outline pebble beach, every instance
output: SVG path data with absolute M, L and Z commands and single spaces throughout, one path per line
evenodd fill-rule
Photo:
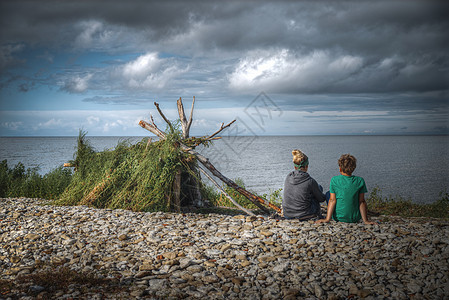
M 51 206 L 44 200 L 22 198 L 18 199 L 2 198 L 0 204 L 0 299 L 279 299 L 449 299 L 449 220 L 382 216 L 370 218 L 381 223 L 377 225 L 351 224 L 333 222 L 322 225 L 294 220 L 278 220 L 263 216 L 204 214 L 146 213 L 121 210 L 97 209 L 84 206 Z M 108 283 L 108 288 L 90 283 L 72 283 L 62 288 L 46 286 L 29 279 L 47 272 L 58 274 L 57 270 L 72 270 L 79 274 L 92 274 Z

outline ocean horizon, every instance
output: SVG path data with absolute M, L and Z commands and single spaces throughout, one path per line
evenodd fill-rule
M 341 154 L 351 153 L 359 160 L 354 175 L 365 178 L 369 192 L 375 187 L 380 188 L 383 196 L 400 197 L 419 203 L 431 203 L 441 198 L 440 194 L 449 191 L 449 135 L 290 135 L 260 136 L 225 136 L 214 142 L 210 148 L 198 147 L 197 151 L 209 158 L 214 165 L 227 177 L 232 179 L 241 178 L 248 189 L 260 194 L 269 193 L 282 188 L 286 176 L 292 169 L 292 149 L 300 149 L 308 155 L 310 161 L 309 174 L 328 191 L 330 179 L 334 176 L 339 175 L 337 161 Z M 44 174 L 72 159 L 75 151 L 77 136 L 20 136 L 18 137 L 0 137 L 0 161 L 6 159 L 10 168 L 20 162 L 27 168 L 39 168 L 39 173 Z M 132 144 L 150 135 L 141 136 L 86 136 L 97 151 L 114 148 L 119 141 L 127 140 Z M 152 137 L 154 141 L 158 137 Z

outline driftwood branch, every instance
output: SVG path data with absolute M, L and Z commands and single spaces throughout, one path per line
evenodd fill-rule
M 190 129 L 192 122 L 195 97 L 193 99 L 190 115 L 188 121 L 185 115 L 184 109 L 181 97 L 177 100 L 178 113 L 180 118 L 183 133 L 182 138 L 186 140 L 189 136 Z
M 147 150 L 149 146 L 152 142 L 152 138 L 150 137 L 147 142 L 146 149 Z
M 226 198 L 227 198 L 238 208 L 246 213 L 251 216 L 254 216 L 254 213 L 253 213 L 242 206 L 237 202 L 220 186 L 204 169 L 200 167 L 197 168 L 216 186 Z
M 182 101 L 181 97 L 177 100 L 177 104 L 178 112 L 182 128 L 183 134 L 182 136 L 184 140 L 185 139 L 188 138 L 189 134 L 188 130 L 187 129 L 187 122 L 186 118 Z
M 195 96 L 193 96 L 193 100 L 192 102 L 190 114 L 189 119 L 187 125 L 187 133 L 189 133 L 190 129 L 193 119 L 193 113 L 195 100 Z
M 224 126 L 224 123 L 222 123 L 220 129 L 218 130 L 213 134 L 205 138 L 204 138 L 193 145 L 190 149 L 194 149 L 194 148 L 202 143 L 202 142 L 214 140 L 221 139 L 221 137 L 215 137 L 215 135 L 216 135 L 226 128 L 233 124 L 236 120 L 234 120 Z
M 171 123 L 166 117 L 161 110 L 158 103 L 156 102 L 154 102 L 154 104 L 156 107 L 159 113 L 164 120 L 169 126 L 172 132 L 174 131 L 174 129 Z
M 199 162 L 205 167 L 215 176 L 229 186 L 237 191 L 248 199 L 258 207 L 265 212 L 269 214 L 269 210 L 264 206 L 267 206 L 273 209 L 279 213 L 281 213 L 281 209 L 275 205 L 264 199 L 251 193 L 238 185 L 233 181 L 225 176 L 214 167 L 207 158 L 198 153 L 185 145 L 181 144 L 181 149 L 191 154 L 196 156 Z
M 154 122 L 151 124 L 145 121 L 141 120 L 139 123 L 140 126 L 145 129 L 151 132 L 162 139 L 165 139 L 165 133 L 164 133 L 158 129 Z
M 228 124 L 224 126 L 224 123 L 222 123 L 220 129 L 218 130 L 207 138 L 207 140 L 210 140 L 216 135 L 226 128 L 233 124 L 236 120 L 235 119 L 229 123 Z

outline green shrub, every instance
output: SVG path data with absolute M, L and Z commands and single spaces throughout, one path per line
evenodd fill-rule
M 69 184 L 71 180 L 72 173 L 71 170 L 60 167 L 55 169 L 43 176 L 38 173 L 38 168 L 31 168 L 25 169 L 24 165 L 20 162 L 12 168 L 8 168 L 7 160 L 3 160 L 0 164 L 0 197 L 25 197 L 34 198 L 57 199 Z

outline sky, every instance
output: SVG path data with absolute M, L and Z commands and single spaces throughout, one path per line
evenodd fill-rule
M 376 1 L 142 1 L 137 0 L 41 1 L 1 0 L 0 8 L 0 136 L 76 136 L 81 128 L 93 136 L 139 136 L 149 134 L 137 125 L 140 120 L 149 120 L 151 114 L 160 128 L 166 127 L 152 103 L 157 102 L 170 120 L 177 120 L 176 100 L 182 96 L 187 115 L 195 96 L 194 120 L 191 135 L 202 135 L 214 132 L 224 123 L 238 119 L 230 133 L 238 135 L 298 135 L 449 134 L 449 1 L 404 1 L 400 0 Z

